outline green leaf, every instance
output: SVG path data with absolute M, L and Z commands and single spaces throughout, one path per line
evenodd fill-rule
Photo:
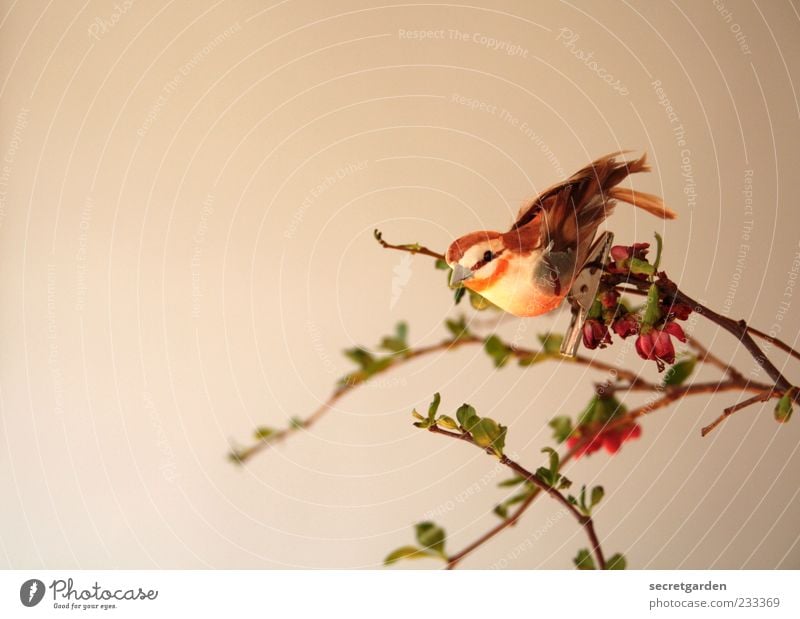
M 415 524 L 416 538 L 421 547 L 426 550 L 428 549 L 443 557 L 445 556 L 444 550 L 446 537 L 444 529 L 436 525 L 432 522 L 427 521 Z
M 275 433 L 275 429 L 268 427 L 262 426 L 255 429 L 254 436 L 256 440 L 266 440 Z
M 291 428 L 296 429 L 302 429 L 305 425 L 305 420 L 295 416 L 290 418 L 289 424 Z
M 552 476 L 552 473 L 549 468 L 545 467 L 538 467 L 536 471 L 536 476 L 549 486 L 552 486 L 556 483 Z
M 560 459 L 558 454 L 552 447 L 546 447 L 541 450 L 543 454 L 544 453 L 549 454 L 549 469 L 553 475 L 557 475 L 558 471 Z
M 659 290 L 656 284 L 652 284 L 649 289 L 642 319 L 642 324 L 651 327 L 660 319 L 661 315 L 659 304 Z
M 604 488 L 601 486 L 596 486 L 592 489 L 591 494 L 590 503 L 589 507 L 592 508 L 596 506 L 603 499 L 604 495 Z
M 464 403 L 459 408 L 456 413 L 456 417 L 460 426 L 469 432 L 473 426 L 479 421 L 479 419 L 474 408 L 468 404 Z
M 623 554 L 617 553 L 612 556 L 611 558 L 606 561 L 606 570 L 625 570 L 627 566 L 627 562 Z
M 362 348 L 358 347 L 357 348 L 349 349 L 344 351 L 345 356 L 346 356 L 360 366 L 361 368 L 366 370 L 369 367 L 374 364 L 375 360 L 372 354 Z
M 484 348 L 488 355 L 493 359 L 495 367 L 502 367 L 507 362 L 511 355 L 511 350 L 497 335 L 491 335 L 484 341 Z
M 381 342 L 380 347 L 394 353 L 400 353 L 408 350 L 407 337 L 408 328 L 406 322 L 401 322 L 396 325 L 395 335 L 384 337 Z
M 436 414 L 440 405 L 441 399 L 440 393 L 436 392 L 430 405 L 428 411 L 428 421 L 433 422 Z
M 387 566 L 392 564 L 402 559 L 416 559 L 425 557 L 430 555 L 413 546 L 403 546 L 390 553 L 384 560 L 384 565 Z
M 592 556 L 588 549 L 581 549 L 573 560 L 578 570 L 592 570 L 596 569 L 593 557 Z
M 539 334 L 538 338 L 542 346 L 542 351 L 550 355 L 561 355 L 561 347 L 563 340 L 563 335 L 551 333 Z
M 458 305 L 462 299 L 465 294 L 467 289 L 465 287 L 461 286 L 461 287 L 456 288 L 454 294 L 454 301 L 456 305 Z
M 477 422 L 473 424 L 469 430 L 475 443 L 484 448 L 491 448 L 498 457 L 502 456 L 505 440 L 506 432 L 506 428 L 490 418 L 478 418 Z
M 464 315 L 461 315 L 458 320 L 446 319 L 445 324 L 448 330 L 452 335 L 454 340 L 458 340 L 470 335 Z
M 497 309 L 499 308 L 487 299 L 479 294 L 469 289 L 470 302 L 471 306 L 475 309 L 479 311 L 483 311 L 489 309 Z
M 508 518 L 508 510 L 505 504 L 501 502 L 501 504 L 496 505 L 493 511 L 499 517 L 504 520 Z
M 655 272 L 655 267 L 645 260 L 633 257 L 629 259 L 629 269 L 631 273 L 638 274 L 653 275 Z
M 437 260 L 436 258 L 434 265 L 436 269 L 441 270 L 445 270 L 449 269 L 449 266 L 446 261 L 440 258 L 438 258 Z
M 436 419 L 436 424 L 447 429 L 454 430 L 458 430 L 458 424 L 455 420 L 445 414 Z
M 794 389 L 789 389 L 779 400 L 774 409 L 774 418 L 780 423 L 786 423 L 790 420 L 793 410 L 793 405 L 792 407 Z
M 554 431 L 553 436 L 558 443 L 561 443 L 565 441 L 573 431 L 572 422 L 568 416 L 557 416 L 550 420 L 548 424 Z
M 695 368 L 697 360 L 694 356 L 690 358 L 677 363 L 669 368 L 665 374 L 663 382 L 663 386 L 675 386 L 683 384 L 691 375 Z
M 655 259 L 653 264 L 653 268 L 654 272 L 657 272 L 659 267 L 662 255 L 663 244 L 663 240 L 659 233 L 655 231 L 654 235 L 656 240 L 656 254 Z

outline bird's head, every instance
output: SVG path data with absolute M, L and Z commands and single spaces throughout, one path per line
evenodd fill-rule
M 499 281 L 508 268 L 508 261 L 510 257 L 510 251 L 505 245 L 502 234 L 492 231 L 478 231 L 463 236 L 453 242 L 448 249 L 446 255 L 446 261 L 453 270 L 451 277 L 451 286 L 462 285 L 480 293 Z

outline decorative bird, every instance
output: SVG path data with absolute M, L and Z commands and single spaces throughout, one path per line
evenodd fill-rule
M 474 291 L 509 313 L 523 317 L 537 316 L 554 310 L 563 302 L 590 257 L 594 259 L 599 255 L 596 249 L 602 242 L 606 253 L 612 237 L 609 232 L 595 244 L 595 238 L 599 225 L 612 213 L 617 201 L 628 203 L 663 219 L 674 219 L 677 214 L 665 206 L 660 197 L 618 186 L 629 174 L 650 171 L 645 154 L 633 161 L 617 161 L 623 151 L 605 156 L 588 165 L 566 180 L 545 191 L 521 209 L 516 221 L 508 232 L 474 231 L 459 238 L 447 249 L 446 260 L 452 270 L 451 285 L 462 285 Z

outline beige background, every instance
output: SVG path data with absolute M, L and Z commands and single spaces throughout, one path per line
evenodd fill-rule
M 0 30 L 1 281 L 0 450 L 0 566 L 18 568 L 377 567 L 388 550 L 412 541 L 411 524 L 431 514 L 449 533 L 448 547 L 455 552 L 497 521 L 489 511 L 503 495 L 493 484 L 506 475 L 478 451 L 413 429 L 408 412 L 441 389 L 444 410 L 466 401 L 510 426 L 508 446 L 526 465 L 538 466 L 554 413 L 577 414 L 591 393 L 592 371 L 556 364 L 495 372 L 483 352 L 473 348 L 420 360 L 354 393 L 311 431 L 237 469 L 224 458 L 231 441 L 246 443 L 255 424 L 282 426 L 290 416 L 310 413 L 351 365 L 339 352 L 356 344 L 373 345 L 401 319 L 408 320 L 414 346 L 441 340 L 443 318 L 454 313 L 450 294 L 428 260 L 380 250 L 370 236 L 376 225 L 393 241 L 419 241 L 443 250 L 453 237 L 480 227 L 505 228 L 522 201 L 600 155 L 623 147 L 650 153 L 655 173 L 634 180 L 636 187 L 663 195 L 681 218 L 667 225 L 622 206 L 609 224 L 621 242 L 646 241 L 659 229 L 667 242 L 664 265 L 688 292 L 794 342 L 798 333 L 797 299 L 783 296 L 800 240 L 797 201 L 800 17 L 791 2 L 488 2 L 404 5 L 366 1 L 118 2 L 3 2 Z M 737 396 L 691 399 L 645 419 L 643 437 L 612 458 L 599 454 L 569 467 L 575 483 L 604 484 L 608 496 L 595 519 L 607 552 L 624 552 L 635 568 L 799 568 L 800 419 L 779 428 L 769 406 L 742 411 L 709 439 L 698 432 Z M 522 523 L 464 561 L 463 567 L 566 568 L 585 537 L 550 501 L 539 500 Z M 503 321 L 501 332 L 533 345 L 536 333 L 565 324 L 564 313 L 525 322 Z M 728 335 L 700 321 L 694 334 L 748 370 L 753 366 Z M 617 346 L 597 356 L 653 374 L 627 347 Z M 652 83 L 659 80 L 675 111 L 672 122 Z M 402 31 L 445 31 L 441 39 L 417 40 Z M 598 64 L 615 88 L 575 55 L 582 51 Z M 752 170 L 752 205 L 745 200 L 747 170 Z M 800 368 L 789 362 L 785 371 L 799 381 Z M 684 127 L 684 147 L 672 129 Z

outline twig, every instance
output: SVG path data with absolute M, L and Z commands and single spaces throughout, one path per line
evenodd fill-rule
M 734 413 L 756 403 L 768 401 L 772 396 L 779 395 L 772 389 L 767 389 L 762 392 L 735 405 L 724 409 L 723 413 L 712 423 L 701 429 L 701 434 L 704 438 L 708 434 L 720 424 L 728 417 Z
M 506 466 L 549 495 L 566 508 L 569 512 L 585 530 L 590 541 L 599 569 L 604 570 L 606 566 L 605 559 L 594 526 L 592 518 L 582 514 L 575 508 L 559 490 L 548 484 L 513 460 L 504 455 L 499 458 L 500 463 Z M 478 447 L 469 433 L 459 433 L 448 431 L 433 425 L 428 428 L 431 432 L 462 440 Z M 495 455 L 491 448 L 482 448 L 488 454 Z M 506 527 L 496 527 L 499 531 Z
M 716 367 L 726 374 L 732 379 L 738 381 L 746 381 L 743 375 L 736 369 L 729 364 L 721 360 L 697 340 L 692 337 L 687 335 L 687 340 L 691 347 L 695 349 L 701 361 L 707 363 Z
M 378 229 L 374 229 L 374 237 L 382 247 L 390 249 L 408 252 L 414 254 L 421 254 L 442 260 L 446 259 L 444 255 L 429 249 L 416 243 L 412 244 L 401 244 L 397 245 L 389 243 L 382 238 L 382 234 Z
M 747 330 L 754 335 L 762 339 L 789 354 L 796 359 L 800 359 L 800 353 L 781 340 L 765 333 L 748 325 Z

